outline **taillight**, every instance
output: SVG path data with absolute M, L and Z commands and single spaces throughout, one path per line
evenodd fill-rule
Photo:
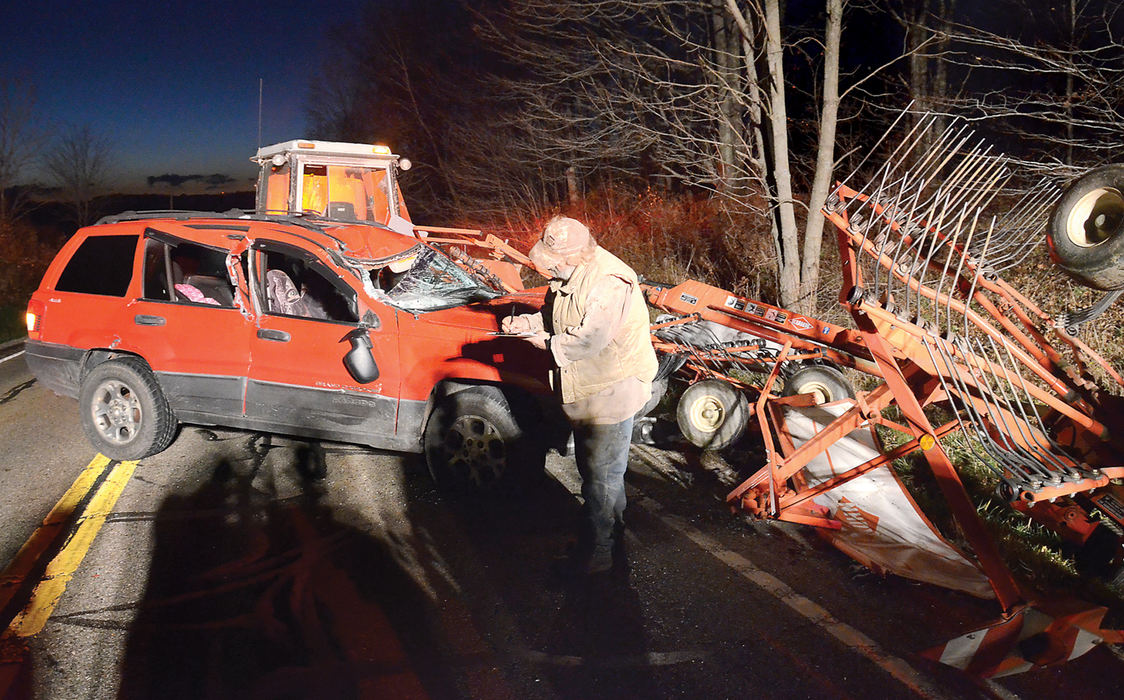
M 42 302 L 33 299 L 29 302 L 26 314 L 26 321 L 28 336 L 29 340 L 39 340 L 41 335 L 42 322 L 45 306 Z

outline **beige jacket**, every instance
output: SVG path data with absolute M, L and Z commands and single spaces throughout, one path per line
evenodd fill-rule
M 597 247 L 591 261 L 578 266 L 567 281 L 552 281 L 544 314 L 549 310 L 551 340 L 550 348 L 558 367 L 559 387 L 563 404 L 573 403 L 601 393 L 623 380 L 632 379 L 649 385 L 656 373 L 657 361 L 651 341 L 647 308 L 635 274 L 628 266 L 603 248 Z M 612 320 L 612 307 L 604 314 L 605 300 L 598 297 L 596 289 L 621 289 L 622 283 L 626 286 L 621 318 Z M 612 330 L 611 335 L 606 337 L 589 327 L 591 320 Z

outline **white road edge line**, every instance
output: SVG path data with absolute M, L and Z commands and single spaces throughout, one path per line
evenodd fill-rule
M 724 548 L 718 541 L 702 532 L 677 515 L 666 513 L 660 504 L 636 491 L 637 498 L 632 499 L 638 506 L 656 517 L 667 526 L 685 536 L 706 552 L 731 568 L 742 577 L 776 598 L 800 616 L 819 627 L 842 644 L 870 660 L 896 679 L 919 694 L 931 698 L 946 698 L 950 696 L 935 687 L 906 661 L 885 651 L 872 639 L 853 627 L 836 619 L 824 608 L 808 598 L 797 593 L 780 579 L 762 570 L 743 555 Z
M 744 556 L 723 547 L 718 541 L 702 532 L 677 515 L 665 512 L 662 506 L 631 485 L 626 485 L 628 500 L 651 514 L 671 529 L 683 535 L 706 552 L 734 570 L 742 577 L 775 597 L 799 615 L 822 629 L 841 643 L 869 659 L 897 680 L 925 698 L 952 698 L 935 687 L 905 660 L 888 653 L 863 633 L 836 619 L 823 607 L 796 592 L 781 580 L 759 568 Z M 580 482 L 575 470 L 568 469 L 561 471 L 548 464 L 548 472 L 574 495 L 580 497 Z
M 24 350 L 20 350 L 20 351 L 11 355 L 1 358 L 0 359 L 0 364 L 7 361 L 20 356 L 26 352 Z

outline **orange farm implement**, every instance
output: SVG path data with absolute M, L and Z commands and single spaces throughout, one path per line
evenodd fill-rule
M 848 329 L 695 282 L 647 289 L 649 304 L 670 313 L 652 327 L 659 350 L 682 361 L 679 373 L 690 382 L 677 411 L 684 435 L 698 446 L 720 448 L 735 441 L 748 421 L 755 421 L 764 441 L 766 464 L 729 492 L 727 503 L 752 515 L 819 526 L 843 549 L 868 566 L 998 599 L 1004 620 L 933 650 L 932 657 L 985 677 L 1066 661 L 1102 641 L 1124 643 L 1124 633 L 1100 628 L 1104 608 L 1035 600 L 1017 583 L 977 511 L 947 450 L 954 432 L 975 461 L 993 471 L 1000 496 L 1018 511 L 1056 531 L 1076 549 L 1079 567 L 1102 575 L 1120 568 L 1124 522 L 1124 455 L 1118 442 L 1124 410 L 1119 394 L 1124 381 L 1110 363 L 1077 337 L 1078 328 L 1120 295 L 1112 291 L 1093 309 L 1052 317 L 1002 276 L 1029 260 L 1043 240 L 1052 208 L 1051 241 L 1067 236 L 1085 253 L 1121 231 L 1095 235 L 1113 215 L 1119 228 L 1124 201 L 1063 195 L 1073 211 L 1057 213 L 1060 190 L 1044 182 L 1014 195 L 1012 162 L 987 147 L 964 123 L 946 123 L 932 115 L 903 114 L 872 153 L 882 153 L 881 166 L 861 167 L 836 186 L 823 211 L 835 229 L 844 273 L 840 301 L 855 323 Z M 896 479 L 891 462 L 917 452 L 931 472 L 973 557 L 962 553 L 938 534 Z M 853 392 L 835 366 L 858 370 L 874 378 L 874 389 Z M 901 435 L 897 448 L 883 449 L 874 425 Z M 897 503 L 876 505 L 872 497 L 890 492 Z M 1063 226 L 1076 220 L 1079 236 L 1068 235 Z M 921 559 L 909 552 L 928 537 Z

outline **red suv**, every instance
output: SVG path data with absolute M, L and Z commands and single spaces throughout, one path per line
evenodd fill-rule
M 488 274 L 422 240 L 378 226 L 236 213 L 224 214 L 121 215 L 80 230 L 59 252 L 29 304 L 26 361 L 39 380 L 57 393 L 78 398 L 84 431 L 99 451 L 114 459 L 137 459 L 163 451 L 172 441 L 179 423 L 224 426 L 357 443 L 399 451 L 422 452 L 436 480 L 482 487 L 507 478 L 513 467 L 541 467 L 547 446 L 565 434 L 550 397 L 547 355 L 522 341 L 496 334 L 502 317 L 541 308 L 543 292 L 508 293 Z

